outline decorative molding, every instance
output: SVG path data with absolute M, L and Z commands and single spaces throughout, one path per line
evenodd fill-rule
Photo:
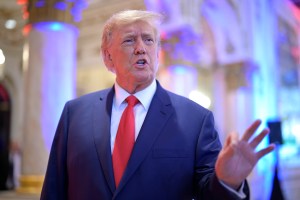
M 0 8 L 0 44 L 3 44 L 9 46 L 16 46 L 18 47 L 24 44 L 24 37 L 22 33 L 23 28 L 26 22 L 22 17 L 21 11 L 18 9 Z M 10 19 L 14 19 L 17 23 L 15 28 L 13 29 L 7 29 L 5 26 L 6 21 Z
M 60 21 L 58 22 L 70 23 L 72 24 L 80 21 L 81 19 L 81 13 L 83 9 L 87 7 L 87 3 L 86 0 L 30 0 L 25 0 L 20 3 L 24 6 L 24 16 L 29 18 L 28 19 L 30 24 L 39 22 Z
M 231 63 L 224 66 L 225 72 L 225 78 L 227 86 L 227 90 L 229 91 L 236 90 L 243 87 L 246 88 L 251 88 L 252 86 L 252 81 L 253 71 L 257 69 L 256 65 L 249 61 L 241 61 L 239 62 Z

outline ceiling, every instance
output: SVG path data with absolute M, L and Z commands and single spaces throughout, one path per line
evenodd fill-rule
M 23 27 L 25 26 L 26 22 L 26 20 L 24 20 L 22 14 L 23 16 L 22 6 L 17 3 L 18 0 L 0 0 L 0 48 L 4 45 L 19 45 L 23 43 L 24 38 L 22 34 Z M 16 27 L 13 29 L 9 29 L 5 28 L 6 21 L 10 19 L 14 19 L 16 23 Z M 296 6 L 300 8 L 300 0 L 291 0 Z M 102 2 L 101 1 L 103 0 L 89 0 L 89 4 Z

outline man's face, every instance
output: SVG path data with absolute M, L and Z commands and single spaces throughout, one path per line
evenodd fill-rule
M 158 59 L 159 47 L 154 28 L 146 22 L 138 21 L 131 24 L 118 27 L 113 33 L 112 38 L 112 42 L 107 51 L 108 52 L 107 56 L 109 56 L 110 69 L 116 73 L 116 80 L 118 84 L 130 93 L 133 93 L 143 89 L 152 83 L 155 77 L 158 67 Z

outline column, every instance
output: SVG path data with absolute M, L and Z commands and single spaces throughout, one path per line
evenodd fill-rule
M 25 70 L 24 107 L 24 120 L 22 154 L 22 168 L 20 182 L 19 192 L 39 194 L 43 183 L 44 176 L 48 162 L 49 152 L 59 118 L 65 102 L 75 97 L 76 59 L 76 46 L 78 31 L 75 23 L 80 19 L 80 10 L 86 5 L 84 0 L 29 0 L 27 1 L 22 1 L 26 10 L 23 16 L 28 17 L 28 24 L 24 29 L 27 34 L 27 45 L 29 54 L 26 63 L 24 63 Z

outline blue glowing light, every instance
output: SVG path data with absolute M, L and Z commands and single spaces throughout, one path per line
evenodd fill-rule
M 40 23 L 36 23 L 35 26 L 37 29 L 44 30 L 58 31 L 62 31 L 65 28 L 66 24 L 58 22 L 38 22 Z
M 63 27 L 62 23 L 54 22 L 50 23 L 52 22 L 49 23 L 49 28 L 54 31 L 58 31 L 62 29 L 63 29 Z
M 178 74 L 182 74 L 182 75 L 187 73 L 187 69 L 188 70 L 186 67 L 178 65 L 174 66 L 173 66 L 169 69 L 172 69 L 170 70 L 174 72 L 172 73 Z

